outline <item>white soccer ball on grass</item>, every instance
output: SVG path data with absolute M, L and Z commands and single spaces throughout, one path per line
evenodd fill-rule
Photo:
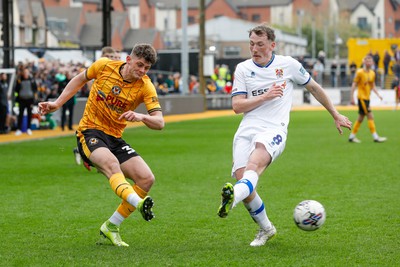
M 319 229 L 324 223 L 326 218 L 326 214 L 325 209 L 323 205 L 317 201 L 313 200 L 304 200 L 297 205 L 294 210 L 294 221 L 297 226 L 301 229 L 305 231 L 313 231 Z

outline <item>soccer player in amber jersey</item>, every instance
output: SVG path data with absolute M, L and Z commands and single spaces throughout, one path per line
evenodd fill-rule
M 53 102 L 39 102 L 39 110 L 42 115 L 56 111 L 86 83 L 94 79 L 83 115 L 77 130 L 78 148 L 83 160 L 95 167 L 107 177 L 113 191 L 121 198 L 122 202 L 113 214 L 100 228 L 100 235 L 109 239 L 115 246 L 130 246 L 121 239 L 119 231 L 120 224 L 137 208 L 145 220 L 149 221 L 154 217 L 153 208 L 153 199 L 147 195 L 154 182 L 155 178 L 150 168 L 134 149 L 121 138 L 127 122 L 141 122 L 151 129 L 160 130 L 164 128 L 164 120 L 154 85 L 146 74 L 157 59 L 156 50 L 149 44 L 137 44 L 126 58 L 126 62 L 120 61 L 114 61 L 103 57 L 96 61 L 85 71 L 74 77 L 68 84 L 60 96 Z M 144 103 L 147 109 L 148 115 L 134 112 L 140 103 Z M 133 181 L 133 187 L 126 179 L 127 177 Z
M 110 59 L 113 60 L 121 60 L 120 56 L 117 55 L 116 51 L 113 47 L 109 46 L 106 46 L 102 48 L 101 53 L 101 57 L 105 57 Z M 80 165 L 82 160 L 78 147 L 75 147 L 73 150 L 75 161 L 77 165 Z M 89 171 L 91 171 L 91 166 L 88 162 L 84 161 L 83 164 L 85 168 Z
M 358 89 L 357 95 L 358 101 L 358 111 L 359 115 L 355 123 L 351 133 L 349 137 L 349 142 L 356 143 L 362 143 L 356 136 L 357 133 L 363 121 L 365 116 L 367 116 L 368 122 L 368 126 L 373 137 L 374 141 L 378 143 L 384 142 L 388 139 L 385 137 L 381 137 L 377 134 L 374 119 L 373 114 L 370 108 L 370 95 L 372 90 L 382 101 L 382 98 L 378 92 L 375 86 L 375 73 L 372 69 L 374 62 L 372 56 L 368 55 L 363 59 L 363 68 L 359 69 L 356 73 L 352 85 L 350 98 L 351 104 L 355 105 L 354 96 L 354 92 L 357 87 Z

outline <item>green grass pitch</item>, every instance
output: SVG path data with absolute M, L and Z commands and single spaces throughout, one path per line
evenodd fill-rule
M 156 180 L 150 195 L 154 198 L 156 218 L 150 222 L 145 222 L 137 212 L 122 224 L 121 233 L 123 240 L 130 244 L 130 248 L 120 248 L 109 245 L 95 245 L 99 238 L 99 227 L 114 212 L 120 201 L 112 191 L 105 177 L 95 171 L 90 172 L 75 164 L 72 152 L 75 142 L 74 136 L 0 145 L 0 206 L 0 266 L 308 266 L 399 266 L 400 192 L 400 113 L 389 110 L 374 111 L 378 133 L 389 138 L 386 143 L 378 144 L 373 142 L 365 120 L 358 135 L 361 144 L 348 143 L 348 129 L 341 137 L 337 132 L 327 111 L 292 111 L 287 145 L 284 153 L 260 178 L 258 191 L 264 201 L 270 218 L 278 230 L 278 236 L 262 247 L 254 248 L 249 246 L 258 228 L 241 204 L 233 210 L 225 220 L 216 215 L 220 200 L 220 189 L 225 182 L 230 181 L 232 138 L 242 116 L 236 116 L 168 123 L 163 131 L 153 131 L 144 127 L 127 129 L 124 135 L 125 140 L 142 155 L 154 172 Z M 303 232 L 295 226 L 292 216 L 295 205 L 304 199 L 316 199 L 326 207 L 327 219 L 322 228 L 313 232 Z M 356 111 L 342 111 L 353 121 L 357 116 Z

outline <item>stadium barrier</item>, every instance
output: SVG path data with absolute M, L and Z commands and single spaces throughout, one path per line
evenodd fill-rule
M 160 96 L 159 100 L 163 110 L 164 115 L 186 114 L 193 113 L 200 113 L 206 110 L 224 110 L 231 109 L 231 96 L 222 94 L 211 94 L 206 96 L 205 100 L 202 95 L 172 95 Z M 350 105 L 350 88 L 341 88 L 339 89 L 327 89 L 326 91 L 334 105 Z M 293 97 L 293 106 L 298 106 L 307 105 L 316 106 L 320 105 L 316 99 L 305 89 L 295 89 Z M 371 106 L 395 106 L 395 94 L 393 90 L 379 90 L 380 94 L 383 98 L 382 102 L 373 92 L 371 95 Z M 73 123 L 77 124 L 81 118 L 86 104 L 87 98 L 77 98 L 77 102 L 74 111 Z M 60 123 L 61 112 L 60 109 L 53 114 L 53 119 Z M 145 106 L 142 104 L 138 107 L 137 112 L 146 113 Z
M 205 111 L 206 108 L 204 99 L 202 95 L 168 95 L 164 96 L 159 97 L 160 104 L 163 110 L 163 114 L 166 115 L 184 114 L 193 113 L 199 113 Z M 78 98 L 75 106 L 73 120 L 73 124 L 78 124 L 83 114 L 84 109 L 86 104 L 87 98 Z M 59 122 L 61 117 L 61 109 L 56 111 L 53 115 L 54 119 Z M 147 113 L 144 104 L 140 104 L 136 111 L 142 113 Z

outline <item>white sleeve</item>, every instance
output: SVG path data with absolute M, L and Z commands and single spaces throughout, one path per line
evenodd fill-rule
M 305 85 L 310 81 L 311 77 L 309 73 L 305 70 L 301 63 L 296 60 L 292 58 L 291 59 L 292 63 L 290 64 L 291 68 L 292 78 L 294 83 L 304 86 Z
M 234 78 L 231 96 L 233 96 L 243 94 L 247 95 L 247 89 L 246 87 L 244 69 L 242 64 L 239 64 L 236 69 L 234 74 Z

